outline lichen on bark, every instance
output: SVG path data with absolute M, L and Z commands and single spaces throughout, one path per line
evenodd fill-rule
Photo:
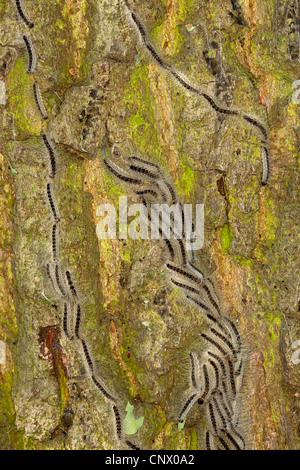
M 123 414 L 128 401 L 134 404 L 136 415 L 146 417 L 137 437 L 143 449 L 197 449 L 203 446 L 203 414 L 196 408 L 180 432 L 175 417 L 189 384 L 189 350 L 203 348 L 198 334 L 207 326 L 197 311 L 185 302 L 179 290 L 172 290 L 165 279 L 162 245 L 155 243 L 96 239 L 97 207 L 103 202 L 117 202 L 124 189 L 104 170 L 103 159 L 115 142 L 130 154 L 137 153 L 159 163 L 172 178 L 183 202 L 205 203 L 205 246 L 197 255 L 196 264 L 213 277 L 221 296 L 224 310 L 238 322 L 248 356 L 243 415 L 250 449 L 299 449 L 299 406 L 300 366 L 292 363 L 293 341 L 300 339 L 298 271 L 299 237 L 296 220 L 299 212 L 299 107 L 292 99 L 292 83 L 298 79 L 297 61 L 291 59 L 287 45 L 289 37 L 285 22 L 286 0 L 239 0 L 245 25 L 236 22 L 231 1 L 154 0 L 133 2 L 157 48 L 184 74 L 235 106 L 266 120 L 270 128 L 271 179 L 268 186 L 261 188 L 260 138 L 237 117 L 220 118 L 203 100 L 186 94 L 148 58 L 119 1 L 93 0 L 25 2 L 35 25 L 33 36 L 39 62 L 34 77 L 27 75 L 21 22 L 16 22 L 14 2 L 0 2 L 0 73 L 7 90 L 6 105 L 0 105 L 1 132 L 0 161 L 1 178 L 0 311 L 0 339 L 6 343 L 6 365 L 0 365 L 0 448 L 5 449 L 111 449 L 121 446 L 115 438 L 112 411 L 84 373 L 81 355 L 63 336 L 58 335 L 62 356 L 56 367 L 41 354 L 40 329 L 61 325 L 61 312 L 52 306 L 57 300 L 44 271 L 50 251 L 51 214 L 46 203 L 47 156 L 39 138 L 42 126 L 32 94 L 32 83 L 38 78 L 49 113 L 48 131 L 58 150 L 59 183 L 54 185 L 62 219 L 61 258 L 73 274 L 84 305 L 84 331 L 89 339 L 97 364 L 110 388 L 118 394 Z M 59 433 L 66 405 L 74 414 L 71 425 Z M 214 57 L 221 61 L 215 69 Z

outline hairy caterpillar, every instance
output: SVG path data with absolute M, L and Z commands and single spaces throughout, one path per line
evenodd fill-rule
M 52 228 L 52 251 L 53 261 L 57 261 L 58 255 L 58 250 L 57 237 L 57 233 L 58 225 L 55 223 Z
M 193 262 L 189 261 L 188 266 L 191 269 L 203 280 L 204 279 L 204 275 L 202 271 L 193 264 L 191 263 Z
M 240 376 L 242 371 L 243 365 L 243 360 L 241 359 L 236 371 L 235 370 L 235 375 L 238 376 Z
M 182 408 L 178 416 L 178 420 L 179 422 L 183 422 L 185 416 L 191 408 L 193 405 L 197 397 L 197 394 L 192 394 L 194 395 L 191 395 Z
M 224 450 L 225 450 L 229 451 L 230 449 L 230 448 L 221 436 L 218 436 L 218 438 Z
M 207 319 L 216 324 L 224 333 L 228 334 L 220 321 L 216 318 L 210 313 L 207 314 Z
M 151 195 L 155 198 L 159 197 L 158 196 L 157 192 L 154 192 L 156 191 L 149 189 L 145 189 L 147 190 L 136 191 L 136 194 L 140 196 Z
M 215 380 L 216 384 L 214 389 L 213 392 L 214 394 L 218 390 L 220 381 L 219 371 L 218 367 L 214 361 L 213 360 L 209 360 L 209 362 L 213 368 L 215 375 Z
M 219 306 L 213 298 L 211 293 L 210 290 L 207 285 L 204 284 L 202 287 L 205 291 L 211 303 L 218 313 L 220 316 L 221 314 L 221 312 Z
M 34 72 L 36 65 L 36 57 L 32 43 L 29 37 L 25 35 L 23 35 L 23 39 L 25 43 L 28 55 L 28 62 L 27 73 L 31 74 Z
M 56 264 L 55 267 L 55 277 L 56 283 L 60 292 L 62 297 L 66 297 L 66 292 L 64 288 L 63 284 L 61 280 L 60 269 L 58 264 Z
M 201 336 L 218 349 L 222 355 L 222 356 L 226 357 L 227 356 L 227 352 L 213 339 L 209 337 L 206 333 L 201 333 Z
M 107 167 L 114 175 L 115 176 L 120 179 L 120 180 L 130 184 L 138 185 L 142 185 L 144 183 L 140 180 L 138 180 L 130 177 L 126 175 L 112 162 L 107 158 L 106 159 L 105 157 L 104 162 Z
M 217 424 L 215 415 L 212 403 L 210 402 L 208 405 L 208 420 L 213 431 L 214 436 L 217 436 L 218 434 Z
M 216 411 L 216 413 L 218 416 L 222 426 L 221 429 L 222 430 L 227 428 L 227 422 L 221 410 L 217 400 L 216 397 L 212 397 L 212 400 L 214 408 Z
M 175 256 L 175 253 L 172 245 L 170 241 L 166 239 L 163 239 L 163 240 L 167 246 L 167 248 L 168 248 L 171 260 L 174 260 Z M 162 235 L 162 231 L 160 234 Z
M 77 293 L 74 285 L 72 280 L 70 271 L 67 270 L 66 272 L 66 276 L 69 288 L 71 292 L 74 297 L 77 297 Z
M 233 346 L 229 340 L 223 335 L 219 332 L 213 328 L 210 329 L 210 330 L 212 334 L 222 341 L 230 350 L 232 354 L 235 359 L 236 361 L 237 359 L 237 354 Z
M 157 164 L 150 161 L 148 161 L 136 156 L 132 156 L 128 159 L 131 161 L 137 163 L 139 163 L 145 166 L 148 166 L 153 169 L 157 170 L 157 173 L 161 173 L 160 167 Z
M 214 100 L 210 96 L 205 93 L 202 93 L 202 96 L 207 100 L 214 110 L 220 113 L 220 114 L 235 115 L 235 116 L 239 115 L 239 113 L 238 111 L 219 107 Z
M 63 325 L 63 329 L 66 336 L 69 340 L 73 340 L 74 338 L 74 336 L 70 333 L 69 328 L 69 323 L 70 309 L 70 305 L 66 302 L 64 302 L 64 308 Z
M 170 258 L 173 261 L 175 258 L 175 252 L 171 242 L 165 236 L 163 231 L 159 226 L 158 230 L 162 240 L 164 241 L 168 249 Z M 148 208 L 146 200 L 142 197 L 142 202 L 145 207 L 147 210 L 147 218 L 151 223 L 151 217 L 148 211 Z
M 227 323 L 233 332 L 235 338 L 236 344 L 236 352 L 239 354 L 241 352 L 242 346 L 241 338 L 238 331 L 236 326 L 233 321 L 228 318 L 229 317 L 224 317 L 224 322 Z M 233 336 L 231 335 L 230 335 L 231 337 Z
M 167 198 L 166 194 L 163 190 L 159 184 L 164 184 L 169 192 L 170 196 L 172 202 L 175 202 L 177 198 L 174 190 L 171 184 L 167 181 L 165 176 L 158 165 L 154 163 L 147 161 L 135 156 L 129 158 L 129 160 L 135 163 L 135 166 L 145 171 L 145 175 L 148 171 L 150 177 L 153 179 L 161 179 L 161 181 L 157 183 L 156 181 L 152 182 L 157 188 L 160 192 L 163 200 L 167 203 Z M 157 173 L 153 173 L 153 169 L 155 169 Z M 150 171 L 147 167 L 151 167 Z
M 209 355 L 218 361 L 222 370 L 222 373 L 225 378 L 227 375 L 226 369 L 225 365 L 223 361 L 219 356 L 214 353 L 210 351 L 208 351 L 208 355 Z
M 184 80 L 181 75 L 176 71 L 172 69 L 170 71 L 173 77 L 186 89 L 191 92 L 196 94 L 201 95 L 201 91 L 197 88 L 196 88 L 187 82 L 185 78 Z
M 83 339 L 80 340 L 83 352 L 89 369 L 92 374 L 93 374 L 94 370 L 94 365 L 85 340 Z
M 81 316 L 81 308 L 80 304 L 77 304 L 76 309 L 76 314 L 75 331 L 75 335 L 77 339 L 80 339 L 79 332 L 80 328 Z
M 130 16 L 137 28 L 139 33 L 140 33 L 142 41 L 145 42 L 147 35 L 146 31 L 141 21 L 138 17 L 136 13 L 131 11 Z
M 205 365 L 204 363 L 202 367 L 204 378 L 204 390 L 201 396 L 198 400 L 199 405 L 200 404 L 203 404 L 205 400 L 209 394 L 210 388 L 210 383 L 208 371 L 206 363 Z
M 236 441 L 231 435 L 228 431 L 224 430 L 224 433 L 230 442 L 236 450 L 242 450 L 241 448 Z
M 235 434 L 235 435 L 241 442 L 240 446 L 239 444 L 238 444 L 241 449 L 241 450 L 245 450 L 246 448 L 246 444 L 245 440 L 238 432 L 233 426 L 230 426 L 230 429 L 229 429 L 231 433 Z
M 145 168 L 131 164 L 129 166 L 130 170 L 140 173 L 148 177 L 153 179 L 157 179 L 158 177 L 158 175 L 156 174 L 154 174 Z
M 257 120 L 253 118 L 252 117 L 247 115 L 243 115 L 243 117 L 244 119 L 255 127 L 257 127 L 261 132 L 266 141 L 268 140 L 268 134 L 266 130 L 262 124 Z
M 198 295 L 200 295 L 200 291 L 192 287 L 187 284 L 184 284 L 178 281 L 177 281 L 173 278 L 171 278 L 171 282 L 177 286 L 182 288 L 190 292 L 194 293 Z
M 140 448 L 136 445 L 131 442 L 132 441 L 127 440 L 125 441 L 128 446 L 129 447 L 133 450 L 143 450 Z
M 196 283 L 197 284 L 201 283 L 201 279 L 198 278 L 185 269 L 182 268 L 178 266 L 167 263 L 166 265 L 168 269 L 169 269 Z
M 234 368 L 232 362 L 228 357 L 227 360 L 229 366 L 230 378 L 230 382 L 233 395 L 233 397 L 235 397 L 237 392 L 236 390 L 236 386 L 234 374 Z
M 57 224 L 60 220 L 53 195 L 52 188 L 51 184 L 49 182 L 47 185 L 47 194 L 55 222 L 57 222 Z
M 53 144 L 52 143 L 49 136 L 43 133 L 41 135 L 42 137 L 49 154 L 50 159 L 51 173 L 50 177 L 53 178 L 55 177 L 56 173 L 56 158 Z
M 186 297 L 190 300 L 192 301 L 202 309 L 206 314 L 206 312 L 210 310 L 209 309 L 206 305 L 199 300 L 188 295 Z
M 46 269 L 47 274 L 51 281 L 53 287 L 55 290 L 55 283 L 51 270 L 49 262 L 48 264 L 47 262 Z
M 177 416 L 177 421 L 182 422 L 196 401 L 200 404 L 205 406 L 211 428 L 216 436 L 232 422 L 232 407 L 230 402 L 235 404 L 236 388 L 233 362 L 231 356 L 237 363 L 237 356 L 241 349 L 241 341 L 236 327 L 222 317 L 220 302 L 215 290 L 213 282 L 187 260 L 185 246 L 182 241 L 175 238 L 172 242 L 166 241 L 172 249 L 171 254 L 175 256 L 174 243 L 181 254 L 175 253 L 180 261 L 173 262 L 167 261 L 166 267 L 175 274 L 171 279 L 172 283 L 188 292 L 187 298 L 195 303 L 204 311 L 207 317 L 214 325 L 210 330 L 210 334 L 202 333 L 202 337 L 213 346 L 212 351 L 206 351 L 210 356 L 209 360 L 201 366 L 203 372 L 200 383 L 201 389 L 197 382 L 197 372 L 198 362 L 196 356 L 190 353 L 192 366 L 191 379 L 195 392 L 190 395 Z M 136 157 L 129 157 L 129 170 L 142 175 L 151 181 L 141 181 L 141 184 L 151 184 L 151 188 L 143 188 L 135 193 L 142 198 L 143 205 L 148 209 L 150 202 L 149 195 L 156 200 L 160 196 L 164 202 L 167 200 L 162 188 L 169 193 L 168 200 L 177 200 L 176 194 L 171 185 L 166 182 L 158 166 L 145 161 Z M 117 174 L 122 176 L 123 181 L 134 184 L 140 181 L 133 178 L 123 170 L 112 163 L 112 167 Z M 161 223 L 155 206 L 156 214 L 153 225 L 158 229 L 161 236 L 165 238 L 165 227 Z M 152 222 L 153 214 L 147 210 L 147 218 Z M 176 221 L 174 214 L 172 222 Z M 180 217 L 184 218 L 181 210 Z M 175 228 L 172 228 L 175 237 Z M 218 354 L 213 353 L 214 349 Z
M 269 157 L 268 150 L 266 147 L 262 147 L 262 152 L 263 170 L 262 185 L 267 185 L 269 178 L 270 171 L 269 166 Z
M 101 392 L 105 397 L 114 403 L 116 402 L 116 400 L 104 387 L 100 382 L 98 378 L 97 378 L 93 373 L 91 377 L 92 379 L 92 380 L 95 385 Z M 86 349 L 87 351 L 87 348 L 85 344 Z M 91 362 L 91 359 L 90 360 Z
M 119 439 L 121 439 L 122 435 L 122 430 L 121 417 L 118 409 L 116 405 L 113 405 L 113 411 L 115 416 L 116 430 L 118 438 Z
M 211 442 L 210 433 L 208 430 L 206 433 L 206 450 L 212 450 Z
M 21 18 L 24 22 L 30 29 L 34 27 L 34 23 L 30 20 L 24 8 L 23 3 L 21 0 L 16 0 L 16 4 L 17 10 Z
M 37 107 L 43 120 L 47 120 L 48 119 L 48 115 L 42 96 L 39 85 L 36 81 L 33 85 L 34 96 Z
M 223 392 L 219 390 L 218 395 L 220 399 L 220 405 L 223 409 L 224 410 L 226 415 L 227 415 L 227 422 L 230 422 L 232 417 L 232 414 L 226 404 L 224 398 Z
M 195 354 L 191 352 L 189 354 L 191 361 L 192 370 L 191 371 L 191 376 L 192 384 L 194 388 L 198 388 L 197 377 L 198 379 L 198 360 Z
M 148 41 L 146 28 L 134 12 L 130 12 L 130 16 L 139 33 L 141 42 L 154 61 L 163 69 L 167 70 L 176 81 L 183 87 L 190 92 L 199 96 L 202 96 L 210 105 L 217 112 L 222 115 L 231 115 L 240 117 L 253 126 L 260 132 L 264 140 L 268 141 L 268 132 L 265 126 L 255 118 L 237 110 L 228 108 L 223 105 L 218 105 L 215 98 L 211 96 L 208 92 L 205 92 L 201 89 L 196 87 L 190 83 L 172 66 L 166 63 L 166 61 L 161 56 L 153 45 Z M 266 164 L 265 152 L 262 151 L 263 166 Z M 267 184 L 267 180 L 265 177 L 266 170 L 263 175 L 262 184 Z M 126 3 L 125 3 L 128 9 L 130 10 Z

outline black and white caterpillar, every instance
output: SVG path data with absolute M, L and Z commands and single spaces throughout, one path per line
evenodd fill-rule
M 22 0 L 15 0 L 17 11 L 20 17 L 23 21 L 30 29 L 34 27 L 34 23 L 30 20 L 28 15 L 25 10 Z
M 176 262 L 172 259 L 166 261 L 166 268 L 170 271 L 172 283 L 184 291 L 187 299 L 195 304 L 206 317 L 210 326 L 209 330 L 200 334 L 207 347 L 199 362 L 196 353 L 190 353 L 191 363 L 191 378 L 192 388 L 191 392 L 178 413 L 177 420 L 183 422 L 196 403 L 205 408 L 209 430 L 206 435 L 207 448 L 212 449 L 245 449 L 246 445 L 235 424 L 238 420 L 236 413 L 242 381 L 241 377 L 244 358 L 241 338 L 235 323 L 224 315 L 213 282 L 189 261 L 189 254 L 186 249 L 184 236 L 181 241 L 181 250 L 175 244 L 178 240 L 168 239 L 174 252 L 183 250 L 184 254 L 177 257 Z M 167 181 L 166 176 L 162 177 L 163 172 L 158 166 L 138 157 L 131 157 L 125 156 L 123 165 L 117 164 L 106 158 L 106 165 L 109 170 L 124 183 L 131 183 L 131 172 L 139 173 L 142 177 L 142 187 L 136 190 L 136 183 L 132 184 L 132 190 L 139 196 L 146 205 L 164 200 L 164 187 L 161 192 L 159 186 L 153 191 L 153 182 Z M 178 199 L 173 187 L 170 193 L 169 205 Z M 171 222 L 173 230 L 176 222 L 176 215 Z M 123 155 L 121 151 L 115 152 L 115 148 L 111 154 Z M 177 216 L 182 218 L 181 211 Z M 167 258 L 171 250 L 167 250 Z M 152 217 L 148 214 L 148 219 Z
M 53 184 L 53 180 L 57 176 L 57 156 L 54 145 L 46 131 L 42 131 L 41 136 L 50 158 L 50 177 L 52 180 L 46 183 L 46 195 L 52 215 L 51 232 L 50 238 L 51 244 L 51 259 L 46 267 L 46 271 L 56 295 L 56 300 L 58 298 L 62 307 L 62 329 L 67 339 L 77 345 L 77 349 L 81 353 L 85 367 L 91 381 L 104 398 L 108 401 L 113 404 L 112 411 L 115 415 L 117 438 L 125 443 L 129 448 L 137 450 L 140 449 L 130 441 L 123 440 L 121 416 L 117 403 L 117 398 L 108 389 L 96 366 L 96 362 L 93 357 L 92 351 L 82 330 L 82 307 L 80 301 L 80 295 L 73 281 L 70 270 L 63 267 L 59 255 L 60 238 L 59 238 L 60 218 L 58 204 L 56 203 L 55 190 L 58 186 Z M 36 80 L 33 84 L 33 97 L 41 119 L 45 122 L 48 118 L 48 112 L 43 99 L 39 83 Z M 32 74 L 35 70 L 37 61 L 36 54 L 31 39 L 27 34 L 23 34 L 23 39 L 27 52 L 28 60 L 27 73 Z M 15 0 L 15 2 L 18 14 L 27 27 L 32 28 L 35 26 L 26 12 L 22 0 Z
M 195 94 L 205 99 L 214 110 L 221 115 L 235 116 L 242 119 L 253 127 L 258 132 L 261 137 L 262 147 L 262 160 L 263 166 L 262 185 L 266 185 L 268 183 L 269 171 L 269 161 L 265 156 L 268 151 L 269 137 L 269 131 L 267 125 L 259 120 L 257 117 L 246 114 L 244 111 L 227 107 L 223 104 L 219 102 L 217 98 L 207 91 L 195 85 L 191 82 L 180 72 L 173 66 L 166 62 L 165 58 L 161 55 L 155 47 L 150 41 L 146 28 L 138 14 L 130 8 L 129 2 L 125 1 L 125 5 L 128 10 L 126 17 L 129 17 L 137 32 L 140 40 L 153 61 L 159 65 L 163 70 L 167 71 L 174 80 L 181 86 L 190 93 Z
M 27 35 L 23 35 L 23 39 L 25 44 L 28 56 L 28 60 L 27 73 L 32 74 L 34 71 L 36 67 L 36 56 L 31 39 Z

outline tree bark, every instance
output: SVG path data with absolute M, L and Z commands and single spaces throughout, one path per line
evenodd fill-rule
M 49 155 L 40 134 L 46 131 L 55 146 L 56 170 L 53 186 L 60 217 L 59 259 L 63 269 L 71 271 L 82 307 L 82 329 L 102 379 L 116 397 L 123 422 L 128 401 L 133 405 L 135 418 L 144 417 L 143 426 L 129 439 L 143 449 L 205 449 L 205 418 L 201 407 L 194 407 L 181 430 L 175 418 L 186 398 L 190 384 L 189 351 L 203 352 L 203 342 L 199 334 L 209 327 L 195 307 L 187 303 L 180 289 L 173 289 L 167 281 L 162 243 L 154 241 L 100 240 L 96 234 L 98 205 L 111 201 L 117 208 L 119 195 L 131 195 L 105 168 L 103 161 L 116 143 L 129 155 L 139 155 L 159 164 L 171 177 L 182 202 L 205 204 L 205 245 L 196 255 L 195 264 L 211 277 L 219 292 L 223 311 L 239 326 L 247 366 L 241 396 L 241 425 L 249 450 L 300 449 L 300 411 L 299 402 L 300 368 L 297 342 L 300 338 L 298 269 L 299 263 L 299 105 L 293 83 L 299 79 L 299 14 L 297 2 L 278 0 L 201 1 L 187 0 L 138 0 L 133 3 L 157 49 L 166 60 L 197 85 L 215 95 L 223 103 L 267 122 L 270 132 L 270 178 L 267 186 L 261 186 L 261 139 L 252 127 L 237 116 L 220 117 L 204 99 L 186 92 L 150 58 L 125 12 L 123 2 L 116 0 L 69 0 L 65 2 L 40 0 L 23 4 L 34 26 L 31 30 L 16 13 L 15 1 L 0 2 L 1 143 L 0 152 L 1 189 L 0 302 L 0 449 L 129 449 L 124 440 L 118 440 L 112 407 L 91 381 L 76 342 L 69 341 L 63 333 L 63 302 L 53 289 L 45 267 L 51 258 L 51 232 L 54 218 L 48 203 Z M 28 61 L 23 36 L 30 35 L 38 62 L 34 73 L 27 73 Z M 50 119 L 42 120 L 33 93 L 33 83 L 38 82 Z

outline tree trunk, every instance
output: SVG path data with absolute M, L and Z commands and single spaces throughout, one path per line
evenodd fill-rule
M 298 264 L 299 231 L 295 223 L 299 214 L 299 101 L 294 84 L 299 78 L 299 14 L 297 2 L 278 0 L 201 1 L 187 0 L 137 0 L 133 3 L 161 57 L 201 89 L 218 98 L 218 102 L 267 123 L 269 128 L 270 176 L 268 184 L 262 187 L 261 135 L 240 116 L 220 114 L 202 97 L 189 92 L 160 67 L 147 52 L 123 2 L 115 0 L 24 1 L 22 8 L 35 26 L 30 28 L 12 1 L 0 1 L 1 34 L 0 85 L 1 136 L 0 355 L 0 449 L 129 449 L 126 440 L 143 449 L 204 449 L 207 424 L 203 406 L 194 406 L 181 426 L 176 418 L 189 395 L 191 368 L 189 355 L 192 350 L 201 358 L 205 345 L 200 335 L 210 327 L 197 307 L 187 302 L 182 289 L 170 286 L 165 266 L 165 247 L 160 241 L 98 239 L 96 231 L 100 204 L 111 202 L 117 209 L 120 194 L 134 200 L 130 190 L 105 169 L 104 161 L 115 143 L 128 155 L 138 155 L 158 164 L 170 176 L 181 202 L 205 205 L 205 243 L 193 262 L 210 277 L 218 290 L 222 311 L 236 323 L 242 340 L 245 373 L 240 395 L 239 425 L 249 450 L 300 449 L 300 419 L 299 394 L 300 378 L 300 341 Z M 69 340 L 64 333 L 64 299 L 53 287 L 46 268 L 53 256 L 52 231 L 57 230 L 56 246 L 62 275 L 69 270 L 76 293 L 72 308 L 81 307 L 80 337 L 84 338 L 101 382 L 115 398 L 123 426 L 143 424 L 136 432 L 119 440 L 113 406 L 94 384 L 80 339 Z M 30 37 L 37 61 L 34 73 L 28 73 L 29 60 L 23 36 Z M 52 196 L 59 221 L 54 220 L 46 184 L 51 185 Z M 37 81 L 46 110 L 33 90 Z M 135 421 L 128 410 L 128 403 L 134 406 Z M 47 132 L 48 146 L 40 134 Z

